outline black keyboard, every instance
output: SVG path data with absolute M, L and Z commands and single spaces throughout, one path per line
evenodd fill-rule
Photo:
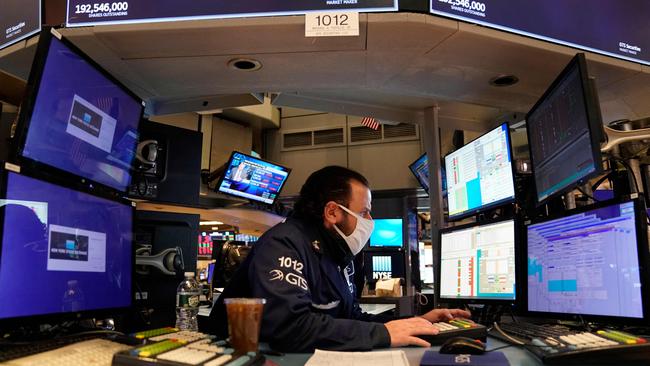
M 455 319 L 448 322 L 432 323 L 440 332 L 436 335 L 418 335 L 418 337 L 423 339 L 433 345 L 438 345 L 443 343 L 448 339 L 454 337 L 461 336 L 485 341 L 487 336 L 487 329 L 482 325 L 459 319 Z
M 594 331 L 587 331 L 554 324 L 535 324 L 524 322 L 499 323 L 491 331 L 489 335 L 512 344 L 522 345 L 545 364 L 642 364 L 646 365 L 650 364 L 650 344 L 647 339 L 623 332 L 606 329 Z

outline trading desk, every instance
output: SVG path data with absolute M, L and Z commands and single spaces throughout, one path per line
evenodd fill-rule
M 501 350 L 506 356 L 512 366 L 544 365 L 537 359 L 524 349 L 514 346 L 512 346 Z M 304 365 L 312 354 L 287 354 L 283 356 L 268 356 L 266 357 L 279 365 L 284 366 L 293 366 Z M 404 351 L 408 359 L 410 366 L 418 366 L 423 355 L 426 350 L 433 350 L 437 352 L 440 347 L 436 346 L 430 348 L 412 347 L 398 348 Z M 488 337 L 487 344 L 487 350 L 504 346 L 508 344 L 493 338 Z M 378 351 L 395 350 L 393 349 L 382 349 Z

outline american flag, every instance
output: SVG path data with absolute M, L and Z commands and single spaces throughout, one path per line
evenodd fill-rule
M 370 117 L 364 117 L 363 119 L 362 117 L 361 123 L 362 125 L 372 129 L 374 130 L 378 130 L 380 125 L 379 121 L 377 119 Z

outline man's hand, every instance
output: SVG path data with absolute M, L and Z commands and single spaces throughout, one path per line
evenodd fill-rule
M 399 347 L 413 345 L 424 347 L 430 347 L 431 345 L 427 342 L 417 337 L 417 335 L 436 335 L 439 331 L 426 319 L 419 317 L 415 317 L 411 318 L 391 321 L 384 324 L 386 327 L 390 336 L 391 342 L 391 347 Z
M 470 318 L 472 314 L 468 311 L 459 309 L 434 309 L 421 316 L 423 318 L 431 322 L 431 323 L 442 322 L 450 320 L 454 318 Z

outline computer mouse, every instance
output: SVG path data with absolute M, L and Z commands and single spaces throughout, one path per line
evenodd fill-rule
M 439 353 L 446 354 L 466 354 L 479 355 L 485 353 L 486 347 L 484 343 L 479 340 L 474 339 L 466 337 L 452 337 L 444 342 L 441 346 Z

